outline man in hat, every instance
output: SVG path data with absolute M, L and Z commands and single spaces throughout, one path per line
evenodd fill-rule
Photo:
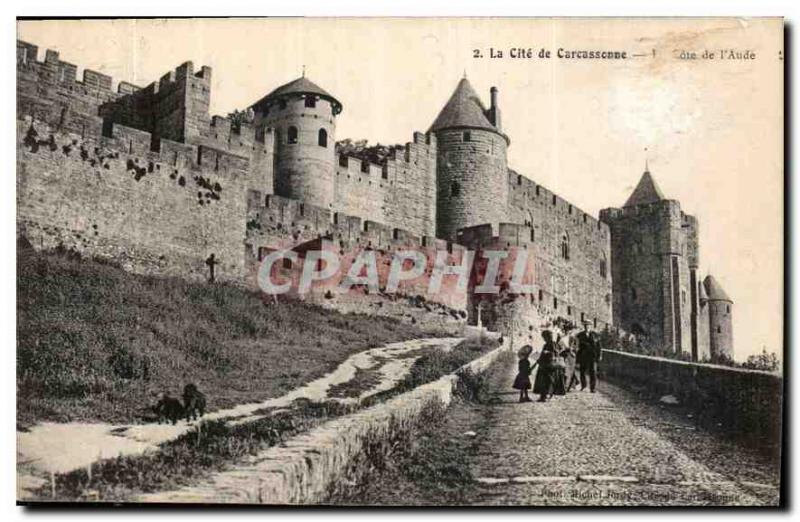
M 590 323 L 587 321 L 583 321 L 583 331 L 577 334 L 577 341 L 578 347 L 576 361 L 580 368 L 580 377 L 581 391 L 586 388 L 587 374 L 589 379 L 590 390 L 593 394 L 596 390 L 597 375 L 597 365 L 601 358 L 601 352 L 599 344 L 596 337 L 590 328 Z

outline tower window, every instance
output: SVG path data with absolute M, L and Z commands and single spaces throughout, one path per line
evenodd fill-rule
M 721 333 L 721 327 L 719 326 L 717 326 L 717 332 L 718 334 Z
M 339 165 L 343 167 L 348 167 L 348 157 L 343 155 L 339 157 Z
M 557 204 L 557 199 L 555 195 L 553 195 L 552 198 L 552 204 L 555 205 Z
M 532 225 L 531 228 L 532 226 L 530 233 L 530 241 L 533 242 L 535 241 L 535 230 Z
M 540 289 L 538 292 L 538 298 L 540 302 L 543 301 L 543 291 Z
M 462 138 L 464 142 L 468 142 L 472 141 L 471 138 L 471 133 L 468 131 L 464 131 L 466 132 L 463 132 Z
M 457 182 L 453 182 L 451 186 L 451 197 L 458 197 L 460 193 L 460 187 L 458 183 Z
M 726 311 L 729 315 L 730 313 L 730 305 L 727 305 L 726 307 Z
M 572 314 L 572 310 L 571 306 L 568 306 L 567 309 L 567 315 L 571 316 Z
M 635 288 L 631 288 L 631 297 L 633 301 L 636 301 L 637 299 L 637 292 Z
M 324 129 L 320 129 L 318 133 L 318 145 L 322 147 L 327 147 L 328 141 L 328 135 L 326 130 Z
M 607 268 L 606 261 L 607 260 L 603 259 L 600 262 L 600 276 L 604 278 L 608 277 L 607 276 Z
M 305 98 L 305 107 L 309 108 L 313 108 L 316 107 L 316 100 L 313 96 L 307 95 Z
M 292 144 L 297 144 L 298 142 L 298 131 L 297 127 L 293 126 L 288 127 L 287 136 L 287 143 Z
M 370 170 L 370 166 L 369 162 L 365 161 L 362 161 L 361 166 L 361 172 L 366 173 L 368 174 Z
M 566 235 L 562 236 L 561 245 L 561 257 L 566 260 L 569 260 L 569 245 L 568 238 Z
M 558 307 L 558 301 L 557 297 L 554 297 L 553 300 L 554 305 L 554 309 L 557 309 Z

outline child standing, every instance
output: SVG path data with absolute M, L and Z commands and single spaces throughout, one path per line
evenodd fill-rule
M 532 402 L 528 395 L 528 391 L 531 387 L 530 374 L 532 370 L 531 364 L 528 357 L 532 351 L 532 347 L 527 345 L 522 347 L 518 353 L 519 358 L 518 371 L 513 384 L 513 388 L 519 390 L 520 394 L 519 399 L 519 403 L 528 402 Z

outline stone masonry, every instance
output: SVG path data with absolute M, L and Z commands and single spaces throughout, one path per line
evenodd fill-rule
M 668 350 L 690 353 L 695 359 L 722 354 L 732 356 L 731 300 L 716 281 L 699 280 L 697 220 L 681 211 L 679 202 L 663 198 L 648 171 L 624 207 L 602 210 L 599 220 L 509 167 L 506 154 L 512 140 L 502 132 L 498 89 L 492 87 L 488 109 L 464 77 L 427 132 L 414 132 L 408 144 L 394 146 L 378 160 L 348 152 L 336 153 L 336 120 L 346 109 L 335 97 L 303 76 L 272 90 L 236 117 L 209 116 L 212 68 L 186 62 L 144 88 L 120 81 L 114 91 L 112 77 L 86 69 L 78 80 L 76 67 L 49 49 L 40 62 L 36 45 L 17 41 L 17 233 L 37 248 L 66 247 L 87 254 L 116 260 L 129 270 L 201 279 L 207 277 L 206 259 L 215 254 L 218 279 L 253 286 L 260 261 L 268 252 L 323 244 L 342 252 L 365 248 L 377 251 L 384 264 L 399 249 L 447 250 L 449 263 L 458 263 L 464 250 L 506 250 L 514 256 L 526 255 L 528 294 L 514 293 L 505 280 L 499 297 L 486 299 L 470 292 L 429 297 L 413 283 L 404 288 L 411 300 L 428 299 L 475 324 L 480 310 L 482 323 L 521 342 L 538 342 L 539 331 L 558 320 L 590 322 L 595 328 L 620 328 Z

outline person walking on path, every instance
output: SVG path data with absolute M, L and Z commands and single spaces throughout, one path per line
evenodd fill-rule
M 570 336 L 568 340 L 566 348 L 562 350 L 561 355 L 564 360 L 565 366 L 565 372 L 566 392 L 571 391 L 572 387 L 578 383 L 578 379 L 576 373 L 576 354 L 574 346 L 576 337 Z
M 545 342 L 537 361 L 538 368 L 534 382 L 533 392 L 539 395 L 538 402 L 545 402 L 552 393 L 552 367 L 554 359 L 556 356 L 556 347 L 552 337 L 552 333 L 548 330 L 543 330 L 542 335 Z
M 529 356 L 532 352 L 532 347 L 529 345 L 524 345 L 518 353 L 519 359 L 518 368 L 518 372 L 516 376 L 512 387 L 520 391 L 519 403 L 531 402 L 528 391 L 531 387 L 530 375 L 532 368 L 529 358 Z
M 581 391 L 586 388 L 587 375 L 589 382 L 590 390 L 593 394 L 596 390 L 597 376 L 597 367 L 598 363 L 601 359 L 601 351 L 595 334 L 590 329 L 588 322 L 583 322 L 584 329 L 577 336 L 578 347 L 577 354 L 577 362 L 580 367 L 580 377 Z
M 567 344 L 559 333 L 555 345 L 555 352 L 552 364 L 551 391 L 551 397 L 555 395 L 562 396 L 566 394 L 567 381 L 566 378 L 566 362 L 564 358 L 564 353 L 567 348 Z

